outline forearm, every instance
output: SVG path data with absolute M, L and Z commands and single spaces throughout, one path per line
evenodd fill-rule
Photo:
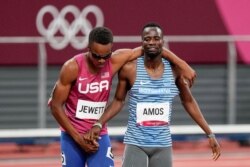
M 79 133 L 77 131 L 70 122 L 68 118 L 64 112 L 64 109 L 61 107 L 57 108 L 59 107 L 53 107 L 52 105 L 51 110 L 52 114 L 60 126 L 64 129 L 65 129 L 66 132 L 76 140 L 77 140 L 78 136 L 79 138 Z
M 132 61 L 143 55 L 143 52 L 142 47 L 136 47 L 138 48 L 130 49 L 119 49 L 114 52 L 113 53 L 111 57 L 112 68 L 113 74 L 112 72 L 113 77 L 119 69 L 120 71 L 120 68 L 128 62 Z
M 172 52 L 166 48 L 164 47 L 162 51 L 162 57 L 166 59 L 171 62 L 174 66 L 180 66 L 187 65 L 187 63 Z
M 193 101 L 194 102 L 191 102 L 183 104 L 184 107 L 193 120 L 196 122 L 207 135 L 211 134 L 212 132 L 208 124 L 200 110 L 200 109 L 196 101 L 195 100 L 194 98 Z
M 137 47 L 133 49 L 132 48 L 131 55 L 127 58 L 129 58 L 128 61 L 130 61 L 134 60 L 143 55 L 143 50 L 141 46 Z
M 218 143 L 213 133 L 200 110 L 199 106 L 193 96 L 188 86 L 188 85 L 185 84 L 185 79 L 182 78 L 182 77 L 178 77 L 180 78 L 177 78 L 176 83 L 180 91 L 180 97 L 183 105 L 185 109 L 192 118 L 200 127 L 206 134 L 209 139 L 209 142 L 212 149 L 213 155 L 213 159 L 216 160 L 219 158 L 220 154 L 220 148 Z
M 103 114 L 98 121 L 99 122 L 103 125 L 104 124 L 107 122 L 120 112 L 122 108 L 124 105 L 124 101 L 120 101 L 116 99 L 115 98 L 112 102 L 107 108 L 104 112 Z

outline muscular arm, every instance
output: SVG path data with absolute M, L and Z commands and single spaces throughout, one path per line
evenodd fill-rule
M 200 110 L 200 109 L 189 88 L 188 82 L 182 77 L 177 77 L 176 83 L 178 87 L 179 88 L 181 101 L 185 109 L 192 118 L 202 129 L 207 135 L 212 134 L 212 132 L 209 126 Z M 219 158 L 220 154 L 220 147 L 215 137 L 209 137 L 209 141 L 213 154 L 213 159 L 216 160 Z
M 78 133 L 69 121 L 64 111 L 64 104 L 69 94 L 71 87 L 72 82 L 76 81 L 78 68 L 76 62 L 72 59 L 71 59 L 64 64 L 60 72 L 59 77 L 59 78 L 56 83 L 52 94 L 52 97 L 50 106 L 52 114 L 60 125 L 74 138 L 76 139 L 78 135 Z

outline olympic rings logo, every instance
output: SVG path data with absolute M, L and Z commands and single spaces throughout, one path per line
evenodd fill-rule
M 88 43 L 88 36 L 89 32 L 94 28 L 91 23 L 87 18 L 88 14 L 92 13 L 95 17 L 96 21 L 95 27 L 104 25 L 104 17 L 102 12 L 100 8 L 94 5 L 90 5 L 86 7 L 81 11 L 75 6 L 71 5 L 66 6 L 59 12 L 56 7 L 51 5 L 47 5 L 40 9 L 37 15 L 36 24 L 38 30 L 41 35 L 45 37 L 48 41 L 51 47 L 58 50 L 65 48 L 69 44 L 76 49 L 82 49 L 87 47 Z M 50 14 L 53 19 L 46 28 L 43 20 L 45 14 Z M 73 14 L 74 19 L 71 23 L 65 18 L 67 14 Z M 76 37 L 80 32 L 84 35 L 82 38 Z M 60 37 L 56 36 L 60 32 Z

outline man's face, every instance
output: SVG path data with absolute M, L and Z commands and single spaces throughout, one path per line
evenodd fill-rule
M 148 27 L 144 29 L 142 36 L 142 45 L 144 49 L 145 54 L 150 56 L 154 57 L 160 54 L 162 50 L 163 44 L 163 35 L 161 29 L 156 27 Z
M 112 43 L 107 44 L 105 45 L 98 43 L 95 42 L 93 43 L 89 46 L 90 58 L 90 59 L 95 66 L 99 68 L 102 68 L 107 60 L 111 57 L 112 51 Z

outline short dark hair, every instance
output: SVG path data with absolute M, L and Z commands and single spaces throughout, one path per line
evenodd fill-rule
M 155 27 L 159 28 L 163 33 L 163 31 L 162 27 L 158 24 L 154 22 L 150 22 L 146 24 L 143 26 L 142 32 L 143 34 L 143 32 L 145 29 L 146 28 L 151 27 Z
M 93 29 L 89 34 L 89 45 L 90 45 L 94 42 L 99 43 L 105 45 L 111 43 L 113 43 L 113 34 L 111 30 L 109 28 L 105 27 L 97 27 Z

